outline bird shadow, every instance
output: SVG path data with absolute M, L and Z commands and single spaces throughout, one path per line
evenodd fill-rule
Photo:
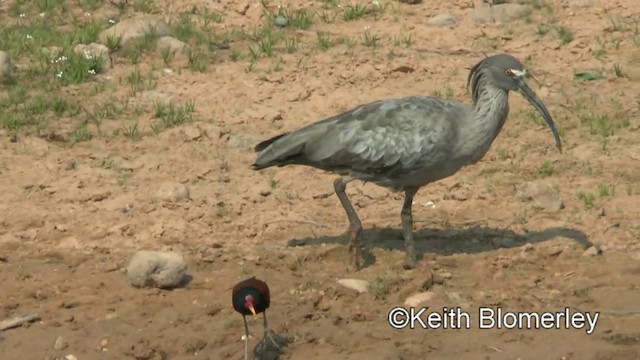
M 427 253 L 447 256 L 461 253 L 472 254 L 492 251 L 502 248 L 510 248 L 547 241 L 557 237 L 569 238 L 586 248 L 593 245 L 584 232 L 574 229 L 559 227 L 550 228 L 540 231 L 529 231 L 522 235 L 508 229 L 479 226 L 473 226 L 467 228 L 445 229 L 424 228 L 414 232 L 414 239 L 416 252 L 419 259 Z M 360 240 L 363 251 L 364 267 L 375 264 L 376 260 L 370 250 L 376 248 L 387 250 L 397 250 L 404 251 L 404 243 L 401 229 L 393 228 L 372 228 L 361 231 Z M 349 242 L 347 234 L 335 236 L 310 237 L 290 240 L 286 245 L 290 247 L 311 246 L 325 244 L 339 244 L 347 246 Z

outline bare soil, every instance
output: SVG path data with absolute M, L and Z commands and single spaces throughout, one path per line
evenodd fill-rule
M 429 1 L 414 5 L 390 2 L 397 10 L 355 21 L 326 24 L 316 17 L 309 30 L 285 30 L 299 34 L 299 50 L 292 54 L 277 50 L 282 63 L 274 70 L 274 58 L 260 58 L 249 72 L 247 62 L 228 60 L 234 45 L 216 52 L 217 60 L 203 73 L 189 70 L 185 58 L 165 67 L 158 55 L 144 55 L 139 68 L 157 73 L 157 88 L 182 102 L 193 101 L 199 118 L 194 122 L 134 140 L 111 134 L 122 125 L 122 119 L 106 121 L 101 135 L 72 146 L 33 135 L 0 131 L 0 319 L 36 313 L 42 320 L 0 333 L 0 359 L 62 359 L 71 353 L 78 359 L 240 359 L 243 351 L 241 316 L 232 310 L 230 288 L 251 274 L 268 281 L 273 299 L 268 313 L 271 329 L 292 339 L 281 359 L 640 359 L 640 161 L 638 77 L 615 77 L 613 67 L 637 74 L 637 30 L 612 31 L 612 19 L 640 19 L 640 8 L 635 0 L 594 1 L 587 7 L 568 6 L 564 1 L 548 0 L 549 10 L 535 8 L 529 18 L 502 24 L 475 25 L 470 19 L 471 1 Z M 541 83 L 530 81 L 563 130 L 564 154 L 557 153 L 547 127 L 530 119 L 530 107 L 518 94 L 510 94 L 511 116 L 485 159 L 448 179 L 424 187 L 415 198 L 414 213 L 420 268 L 402 270 L 403 246 L 400 229 L 401 196 L 369 184 L 352 182 L 347 190 L 363 222 L 367 266 L 356 273 L 347 268 L 347 219 L 333 191 L 333 175 L 305 167 L 288 167 L 255 172 L 249 169 L 257 142 L 372 100 L 413 95 L 447 95 L 469 103 L 466 81 L 468 69 L 485 55 L 505 51 L 523 60 Z M 597 311 L 601 314 L 594 334 L 586 335 L 585 329 L 533 330 L 491 329 L 438 329 L 394 330 L 387 322 L 388 311 L 420 291 L 431 291 L 430 310 L 459 306 L 475 316 L 479 306 L 498 306 L 510 311 Z M 132 288 L 123 271 L 131 255 L 141 248 L 184 252 L 193 280 L 184 288 L 167 291 Z M 165 14 L 199 3 L 223 13 L 223 25 L 251 27 L 265 22 L 251 10 L 241 16 L 238 2 L 167 1 L 160 5 Z M 540 179 L 557 188 L 566 206 L 561 211 L 547 211 L 515 198 L 518 185 Z M 191 200 L 172 202 L 153 199 L 159 188 L 183 182 L 190 188 Z M 133 69 L 128 59 L 115 56 L 113 68 L 96 80 L 116 84 Z M 318 48 L 316 31 L 355 38 L 355 48 L 339 43 L 324 51 Z M 427 26 L 428 17 L 447 12 L 461 19 L 455 28 Z M 373 287 L 361 295 L 336 283 L 341 278 L 366 279 Z M 576 81 L 574 72 L 605 70 L 605 80 Z M 360 44 L 365 25 L 381 39 L 374 50 Z M 322 11 L 322 2 L 288 1 L 290 7 Z M 411 35 L 415 43 L 410 49 L 392 44 L 397 34 Z M 605 115 L 613 132 L 603 135 L 593 118 Z M 554 27 L 562 25 L 573 32 L 573 39 L 564 44 Z M 253 336 L 262 338 L 262 318 L 249 319 Z M 552 16 L 556 22 L 545 35 L 536 30 Z M 146 132 L 152 115 L 142 115 L 137 119 Z M 601 255 L 582 254 L 593 244 L 603 249 Z M 123 82 L 116 94 L 124 99 L 130 88 Z M 68 89 L 71 94 L 82 94 L 90 85 Z M 607 48 L 604 58 L 593 55 L 602 45 Z

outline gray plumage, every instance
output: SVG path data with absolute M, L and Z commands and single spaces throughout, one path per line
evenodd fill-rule
M 475 65 L 469 73 L 468 84 L 471 88 L 472 105 L 434 97 L 417 96 L 377 101 L 356 107 L 341 114 L 325 119 L 292 132 L 279 135 L 258 144 L 255 149 L 259 153 L 252 168 L 258 170 L 274 166 L 305 165 L 335 173 L 342 176 L 334 182 L 336 192 L 347 214 L 350 224 L 351 248 L 356 250 L 355 261 L 359 267 L 360 252 L 358 238 L 362 226 L 344 191 L 347 182 L 357 179 L 405 193 L 405 203 L 401 212 L 408 267 L 414 267 L 416 260 L 412 231 L 411 203 L 417 190 L 427 184 L 449 177 L 464 167 L 478 162 L 486 153 L 502 128 L 509 112 L 508 91 L 519 91 L 543 116 L 553 132 L 557 147 L 561 152 L 561 143 L 552 119 L 545 107 L 526 83 L 524 67 L 518 60 L 508 54 L 499 54 L 484 59 Z

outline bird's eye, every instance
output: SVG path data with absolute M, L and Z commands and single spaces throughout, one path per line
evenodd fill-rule
M 506 69 L 505 72 L 506 75 L 511 77 L 511 76 L 515 75 L 514 74 L 511 69 Z

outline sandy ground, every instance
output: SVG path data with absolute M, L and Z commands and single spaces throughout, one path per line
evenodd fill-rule
M 268 316 L 273 330 L 292 339 L 281 359 L 640 359 L 640 170 L 638 57 L 638 23 L 619 31 L 611 30 L 612 19 L 639 19 L 640 8 L 634 0 L 574 2 L 549 1 L 547 9 L 534 9 L 530 17 L 503 24 L 475 25 L 470 19 L 471 1 L 430 1 L 413 5 L 392 2 L 384 14 L 349 22 L 325 23 L 316 17 L 308 30 L 282 29 L 299 37 L 299 50 L 291 55 L 279 48 L 278 59 L 262 57 L 249 72 L 247 60 L 230 61 L 235 44 L 216 51 L 212 65 L 204 72 L 191 71 L 183 58 L 166 67 L 158 55 L 145 55 L 139 66 L 143 74 L 155 73 L 156 88 L 182 102 L 194 101 L 197 120 L 153 135 L 149 128 L 151 114 L 127 114 L 125 119 L 105 120 L 101 134 L 72 146 L 29 134 L 0 130 L 0 319 L 36 313 L 42 320 L 0 333 L 0 359 L 92 359 L 240 359 L 242 354 L 242 318 L 231 308 L 230 289 L 238 281 L 252 275 L 268 281 L 273 298 Z M 401 196 L 369 184 L 353 183 L 347 188 L 365 227 L 362 240 L 370 261 L 358 273 L 347 269 L 347 219 L 332 189 L 333 176 L 310 168 L 291 167 L 254 172 L 248 168 L 255 158 L 252 148 L 259 141 L 369 101 L 411 95 L 447 95 L 469 103 L 466 81 L 468 69 L 485 55 L 505 51 L 520 58 L 543 84 L 530 81 L 562 129 L 565 152 L 558 154 L 548 130 L 530 116 L 531 108 L 518 94 L 511 94 L 511 116 L 485 159 L 450 178 L 423 188 L 414 199 L 414 219 L 421 264 L 416 270 L 402 270 L 403 250 L 400 228 Z M 576 311 L 601 313 L 593 335 L 581 329 L 535 330 L 477 329 L 477 313 L 480 306 L 500 307 L 506 311 Z M 169 291 L 133 288 L 123 272 L 131 255 L 141 248 L 184 252 L 193 281 L 185 288 Z M 429 310 L 460 307 L 472 315 L 471 329 L 393 329 L 387 322 L 388 311 L 423 290 L 430 293 Z M 566 206 L 560 211 L 543 210 L 516 198 L 517 187 L 535 179 L 556 187 Z M 113 68 L 90 84 L 65 89 L 72 97 L 99 82 L 111 84 L 120 100 L 131 96 L 123 80 L 133 67 L 127 58 L 115 56 Z M 223 25 L 249 28 L 264 22 L 251 6 L 246 15 L 238 14 L 241 3 L 197 2 L 223 14 Z M 178 183 L 189 186 L 190 201 L 158 201 L 153 195 Z M 318 48 L 316 31 L 354 38 L 355 47 L 337 43 L 324 52 Z M 336 283 L 343 277 L 370 280 L 373 289 L 361 295 Z M 123 123 L 137 119 L 146 135 L 135 141 L 117 134 Z M 428 18 L 444 12 L 455 15 L 460 21 L 454 28 L 427 26 Z M 289 1 L 288 6 L 316 10 L 340 11 L 321 2 Z M 604 70 L 607 80 L 575 81 L 574 72 Z M 360 44 L 364 26 L 381 38 L 375 50 Z M 612 130 L 606 139 L 590 118 L 605 115 Z M 164 12 L 190 8 L 191 0 L 159 4 Z M 564 44 L 554 27 L 562 25 L 573 31 L 573 39 Z M 394 37 L 410 35 L 415 43 L 409 48 L 394 45 Z M 254 336 L 261 338 L 261 317 L 249 321 Z M 583 253 L 592 244 L 603 250 L 598 257 Z M 630 76 L 616 77 L 612 69 L 617 65 Z M 536 30 L 554 18 L 545 35 Z M 238 50 L 247 53 L 247 44 L 238 43 Z M 595 56 L 604 46 L 606 55 Z

